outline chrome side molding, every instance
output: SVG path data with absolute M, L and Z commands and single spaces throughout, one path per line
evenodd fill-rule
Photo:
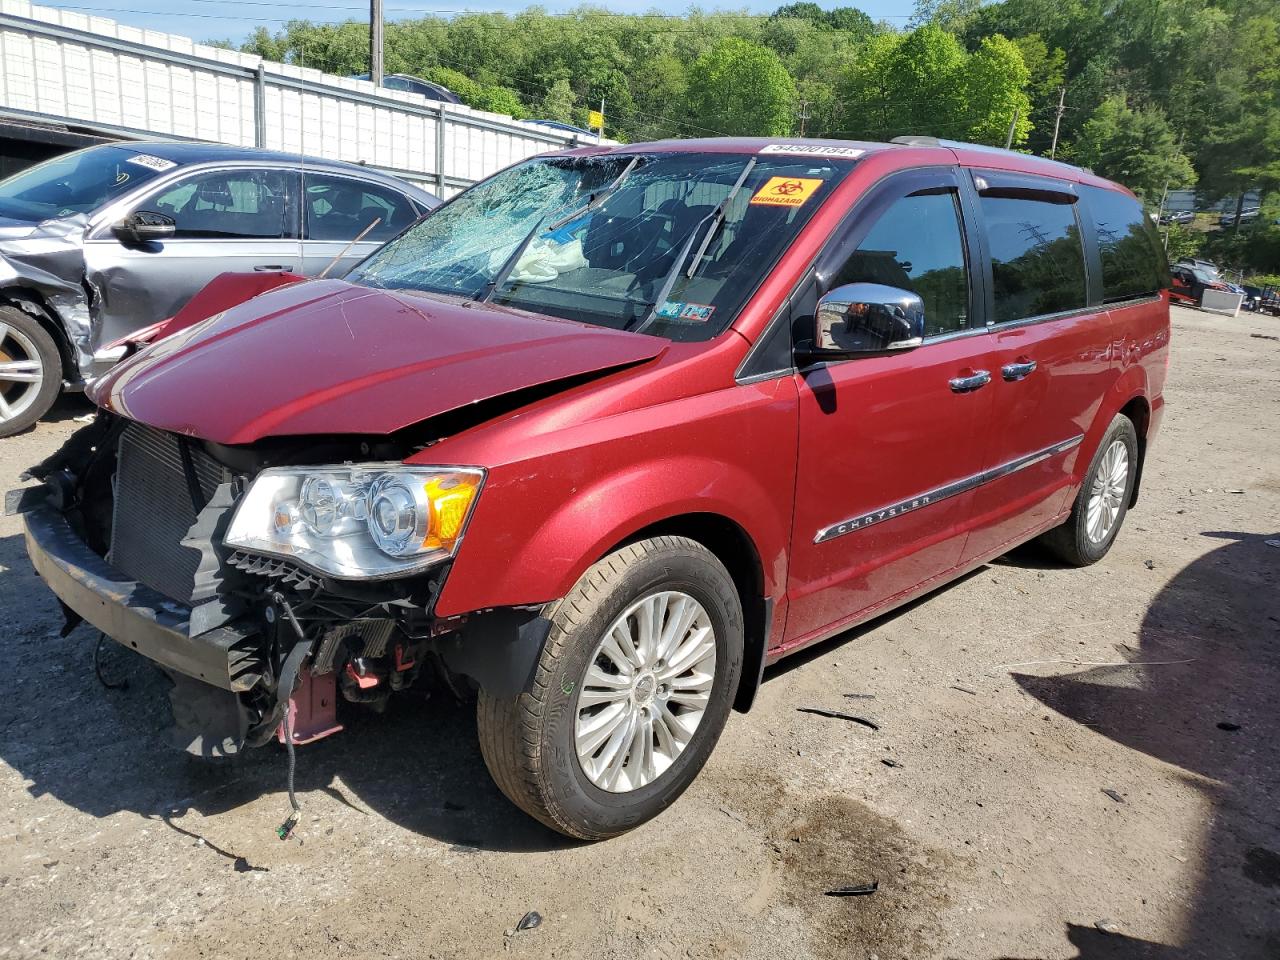
M 916 495 L 912 497 L 820 529 L 815 536 L 814 543 L 821 543 L 942 501 L 1036 464 L 1079 446 L 1084 438 L 1082 434 L 989 469 Z

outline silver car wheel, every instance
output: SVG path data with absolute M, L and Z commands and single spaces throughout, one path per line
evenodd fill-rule
M 0 321 L 0 422 L 9 421 L 23 414 L 37 400 L 44 377 L 43 363 L 35 344 L 26 334 Z
M 706 610 L 696 599 L 680 591 L 665 591 L 647 596 L 630 605 L 610 626 L 588 662 L 575 705 L 575 745 L 581 769 L 596 787 L 614 793 L 631 792 L 661 777 L 688 746 L 708 707 L 715 679 L 717 638 Z
M 1105 541 L 1112 531 L 1120 514 L 1127 489 L 1129 466 L 1128 446 L 1121 440 L 1115 439 L 1106 449 L 1093 477 L 1087 506 L 1086 529 L 1090 541 L 1096 544 Z

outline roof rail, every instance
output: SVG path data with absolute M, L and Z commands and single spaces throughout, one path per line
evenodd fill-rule
M 1092 175 L 1093 170 L 1053 159 L 1022 153 L 1004 148 L 921 135 L 906 135 L 892 138 L 891 143 L 903 145 L 923 147 L 942 147 L 1006 155 L 1012 155 L 1078 171 Z

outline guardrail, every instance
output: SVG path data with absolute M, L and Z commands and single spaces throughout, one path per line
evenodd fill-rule
M 588 141 L 460 105 L 432 102 L 420 96 L 233 51 L 196 44 L 188 38 L 130 27 L 106 18 L 35 6 L 23 0 L 0 0 L 0 109 L 11 115 L 46 121 L 78 122 L 124 136 L 203 140 L 287 151 L 366 164 L 417 181 L 446 196 L 516 161 L 535 154 Z

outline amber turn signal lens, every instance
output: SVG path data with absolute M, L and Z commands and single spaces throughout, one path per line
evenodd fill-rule
M 430 513 L 427 532 L 422 546 L 427 549 L 442 549 L 451 552 L 460 536 L 480 486 L 481 478 L 470 474 L 455 474 L 432 478 L 425 483 L 423 489 L 430 507 Z

